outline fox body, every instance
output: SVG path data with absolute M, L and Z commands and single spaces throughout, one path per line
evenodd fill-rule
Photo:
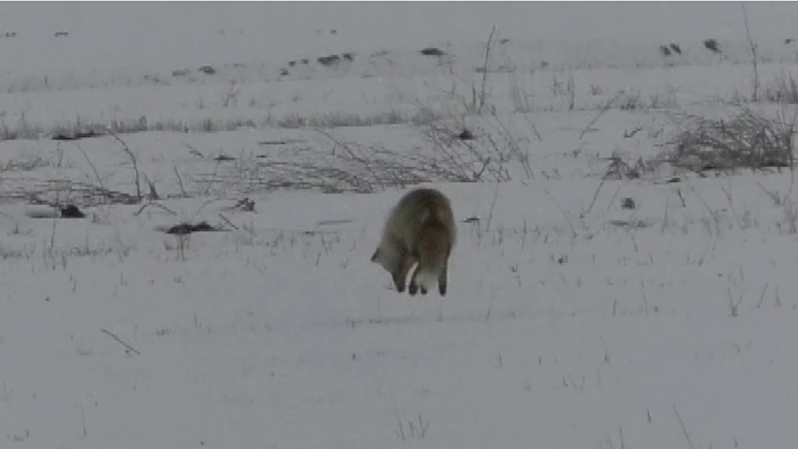
M 382 266 L 391 274 L 394 285 L 399 293 L 404 292 L 407 274 L 416 262 L 417 266 L 411 277 L 408 291 L 410 295 L 414 295 L 420 290 L 423 295 L 437 282 L 440 295 L 444 296 L 447 290 L 448 260 L 456 239 L 456 228 L 449 199 L 438 190 L 427 188 L 419 188 L 406 193 L 391 210 L 385 224 L 381 240 L 371 259 Z

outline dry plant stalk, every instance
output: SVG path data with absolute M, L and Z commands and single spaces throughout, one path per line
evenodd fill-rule
M 108 127 L 107 132 L 110 135 L 121 145 L 122 149 L 128 156 L 131 160 L 134 172 L 134 179 L 136 190 L 136 197 L 139 203 L 142 201 L 141 185 L 140 180 L 140 174 L 137 163 L 137 159 L 124 140 L 119 137 L 115 132 Z

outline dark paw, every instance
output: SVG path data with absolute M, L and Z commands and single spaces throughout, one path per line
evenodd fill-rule
M 445 296 L 447 291 L 447 285 L 443 284 L 441 285 L 439 285 L 439 292 L 441 296 Z
M 422 295 L 426 295 L 428 292 L 426 288 L 422 286 L 421 288 L 420 286 L 420 290 Z
M 408 293 L 412 296 L 415 296 L 418 290 L 418 286 L 415 284 L 411 283 L 408 289 Z
M 397 293 L 403 293 L 405 289 L 404 285 L 398 284 L 399 285 L 395 285 Z

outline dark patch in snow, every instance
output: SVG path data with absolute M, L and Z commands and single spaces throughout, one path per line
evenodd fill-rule
M 332 55 L 324 56 L 317 58 L 317 60 L 321 65 L 326 66 L 331 66 L 336 65 L 340 62 L 341 58 L 339 55 L 335 54 Z
M 212 66 L 208 65 L 203 65 L 205 66 L 201 66 L 198 70 L 203 73 L 207 75 L 213 75 L 217 72 L 216 71 Z
M 81 218 L 85 218 L 85 214 L 75 205 L 68 205 L 64 208 L 58 207 L 44 210 L 42 209 L 26 211 L 24 215 L 34 219 L 43 219 L 66 218 L 72 219 Z
M 73 134 L 59 133 L 53 135 L 51 139 L 55 141 L 72 141 L 87 138 L 102 136 L 104 134 L 91 130 L 87 131 L 79 131 Z
M 184 235 L 193 233 L 198 232 L 215 232 L 223 230 L 212 226 L 205 221 L 194 224 L 190 223 L 182 223 L 173 226 L 166 229 L 159 229 L 168 234 L 177 235 Z
M 442 56 L 446 54 L 446 52 L 438 48 L 434 47 L 428 47 L 421 50 L 420 51 L 421 54 L 427 56 Z
M 475 137 L 471 131 L 467 129 L 464 129 L 461 133 L 457 135 L 457 138 L 461 140 L 473 140 L 476 138 Z
M 707 39 L 703 41 L 703 43 L 704 47 L 711 51 L 715 53 L 721 53 L 721 51 L 720 47 L 718 43 L 715 39 Z

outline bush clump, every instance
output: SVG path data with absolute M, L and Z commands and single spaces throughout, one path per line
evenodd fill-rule
M 793 159 L 793 139 L 796 115 L 794 114 L 791 122 L 785 122 L 782 115 L 776 118 L 767 117 L 743 107 L 741 112 L 730 120 L 716 119 L 694 116 L 687 116 L 687 127 L 678 133 L 671 143 L 673 150 L 667 158 L 673 165 L 695 171 L 716 170 L 730 170 L 745 168 L 756 170 L 771 167 L 791 167 Z

